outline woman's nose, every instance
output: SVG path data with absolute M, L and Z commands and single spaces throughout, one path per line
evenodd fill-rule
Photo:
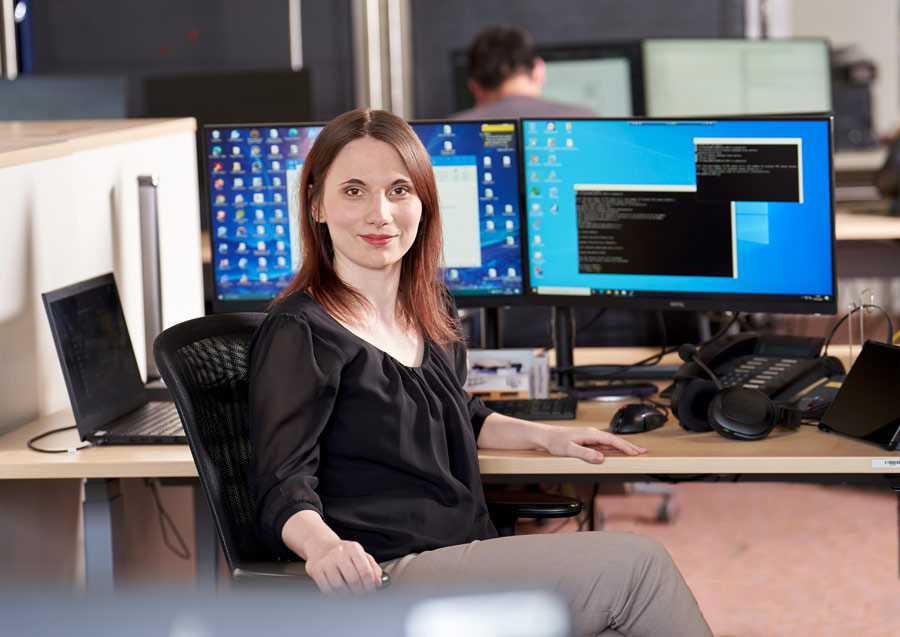
M 385 197 L 378 197 L 373 199 L 372 205 L 370 206 L 367 221 L 379 225 L 387 225 L 392 219 L 392 208 L 393 204 Z

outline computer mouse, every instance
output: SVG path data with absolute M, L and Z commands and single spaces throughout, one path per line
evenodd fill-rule
M 667 419 L 663 413 L 649 405 L 638 403 L 630 403 L 622 406 L 613 416 L 610 422 L 610 432 L 618 434 L 626 434 L 646 432 L 661 427 Z

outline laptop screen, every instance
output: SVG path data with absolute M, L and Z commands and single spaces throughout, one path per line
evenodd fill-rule
M 43 298 L 79 432 L 83 439 L 97 428 L 101 428 L 117 417 L 141 406 L 146 402 L 146 394 L 129 335 L 113 274 L 108 274 L 43 294 Z

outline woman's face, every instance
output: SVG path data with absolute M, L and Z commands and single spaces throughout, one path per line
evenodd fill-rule
M 399 153 L 390 144 L 368 137 L 363 137 L 348 143 L 335 158 L 325 177 L 320 205 L 313 215 L 317 221 L 326 223 L 334 248 L 335 270 L 345 281 L 355 279 L 354 274 L 372 270 L 399 270 L 402 259 L 415 240 L 422 214 L 422 203 L 414 189 L 410 175 Z

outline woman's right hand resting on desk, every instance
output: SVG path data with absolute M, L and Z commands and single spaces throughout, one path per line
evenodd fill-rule
M 285 545 L 306 561 L 306 570 L 323 593 L 351 592 L 357 594 L 373 593 L 381 584 L 382 569 L 371 555 L 357 542 L 341 540 L 327 525 L 317 512 L 309 510 L 303 510 L 290 517 L 283 527 L 282 536 Z

